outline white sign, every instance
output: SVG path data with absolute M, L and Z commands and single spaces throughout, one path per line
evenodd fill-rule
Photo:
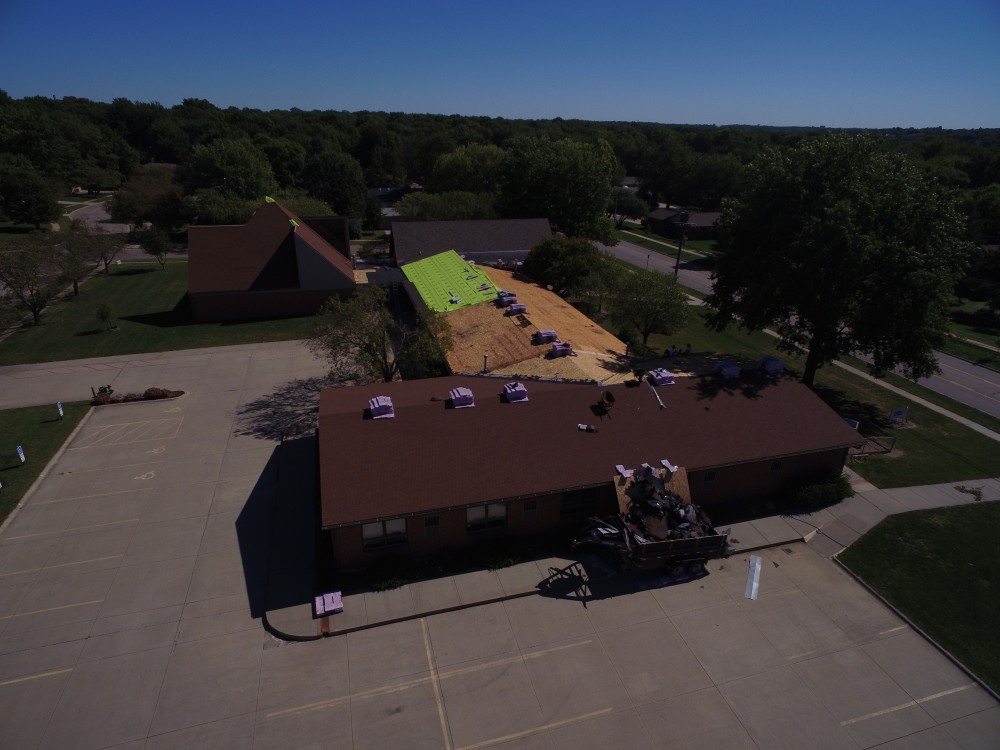
M 22 446 L 18 445 L 17 448 L 17 452 L 19 457 L 22 464 L 26 461 L 25 455 Z
M 57 408 L 60 418 L 64 418 L 64 413 L 63 406 L 61 402 L 57 402 Z

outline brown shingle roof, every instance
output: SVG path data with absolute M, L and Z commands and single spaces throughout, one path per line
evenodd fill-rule
M 330 285 L 326 288 L 339 288 L 353 284 L 353 271 L 350 261 L 332 247 L 293 213 L 276 203 L 263 203 L 244 225 L 194 226 L 189 229 L 189 291 L 193 293 L 271 289 L 316 288 L 310 284 L 312 270 L 299 268 L 299 257 L 309 257 L 324 265 Z M 293 228 L 291 221 L 295 221 L 298 226 Z
M 323 390 L 320 401 L 319 424 L 322 525 L 326 527 L 553 492 L 610 482 L 616 463 L 631 466 L 667 458 L 691 471 L 841 448 L 855 444 L 857 435 L 807 387 L 787 376 L 762 385 L 748 378 L 722 389 L 716 377 L 678 379 L 675 385 L 657 389 L 666 407 L 661 411 L 650 387 L 607 386 L 617 399 L 610 417 L 599 418 L 593 411 L 603 389 L 587 384 L 529 381 L 527 403 L 509 404 L 501 401 L 502 378 L 450 377 Z M 371 420 L 363 416 L 370 397 L 389 394 L 396 410 L 394 419 Z M 450 409 L 446 403 L 450 389 L 468 386 L 477 397 L 474 409 Z M 578 430 L 580 423 L 598 426 L 596 434 Z
M 515 253 L 522 257 L 541 240 L 552 235 L 548 219 L 510 219 L 506 220 L 473 220 L 459 221 L 393 222 L 392 227 L 393 252 L 398 266 L 435 255 L 443 251 L 454 250 L 468 259 L 483 263 Z

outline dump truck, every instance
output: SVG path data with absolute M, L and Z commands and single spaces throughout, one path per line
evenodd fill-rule
M 647 570 L 663 568 L 669 576 L 694 575 L 702 573 L 707 560 L 729 556 L 728 532 L 716 531 L 707 515 L 691 501 L 685 471 L 664 461 L 664 470 L 658 470 L 646 464 L 634 470 L 618 469 L 619 514 L 605 518 L 592 518 L 573 543 L 573 549 L 595 551 L 612 558 L 624 570 Z

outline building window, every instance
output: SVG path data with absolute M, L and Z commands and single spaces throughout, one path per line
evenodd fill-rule
M 424 518 L 424 535 L 428 538 L 437 537 L 439 530 L 439 516 L 428 516 Z
M 716 478 L 716 471 L 708 471 L 704 473 L 703 485 L 707 487 L 711 485 L 715 482 Z
M 405 544 L 407 540 L 406 525 L 405 519 L 392 519 L 388 520 L 362 524 L 362 539 L 364 549 L 390 545 Z
M 537 510 L 537 500 L 525 500 L 523 506 L 523 520 L 526 522 L 534 521 Z
M 493 503 L 486 505 L 467 508 L 467 531 L 474 532 L 496 527 L 506 526 L 507 518 L 507 508 L 505 503 Z
M 574 490 L 562 494 L 561 499 L 561 515 L 563 518 L 588 514 L 593 514 L 597 512 L 598 504 L 598 497 L 596 492 L 592 490 Z
M 770 467 L 770 471 L 772 476 L 779 474 L 782 468 L 782 461 L 773 461 Z

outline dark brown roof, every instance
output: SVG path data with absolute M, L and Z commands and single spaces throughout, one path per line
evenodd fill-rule
M 269 202 L 261 205 L 245 225 L 191 226 L 188 232 L 189 254 L 189 291 L 193 293 L 274 289 L 338 289 L 354 285 L 352 264 L 298 217 L 278 204 Z
M 319 427 L 322 522 L 325 527 L 547 493 L 610 482 L 617 464 L 634 467 L 645 461 L 656 466 L 663 457 L 691 471 L 843 448 L 856 443 L 856 433 L 809 389 L 789 376 L 767 381 L 747 378 L 726 386 L 716 377 L 678 378 L 675 385 L 656 388 L 666 407 L 661 411 L 651 386 L 608 386 L 616 400 L 610 417 L 599 418 L 593 410 L 603 389 L 589 384 L 528 381 L 529 401 L 513 404 L 501 402 L 502 378 L 450 377 L 323 390 L 320 402 Z M 368 401 L 378 394 L 392 397 L 395 418 L 375 420 L 364 417 Z M 477 401 L 473 409 L 452 409 L 447 405 L 448 392 L 459 385 L 471 388 Z M 597 433 L 579 431 L 578 424 L 596 425 Z
M 468 259 L 481 263 L 489 262 L 499 258 L 510 259 L 515 256 L 522 259 L 531 248 L 544 238 L 552 235 L 548 219 L 511 219 L 503 220 L 431 221 L 392 222 L 392 244 L 397 266 L 435 255 L 448 250 L 454 250 Z

